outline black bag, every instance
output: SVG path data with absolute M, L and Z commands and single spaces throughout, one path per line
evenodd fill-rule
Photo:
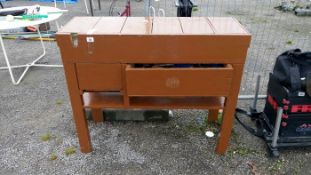
M 290 91 L 293 92 L 300 91 L 304 91 L 308 93 L 310 97 L 311 95 L 311 52 L 303 52 L 302 53 L 300 49 L 295 49 L 293 50 L 289 50 L 285 52 L 278 56 L 275 65 L 273 72 L 274 75 L 278 81 Z

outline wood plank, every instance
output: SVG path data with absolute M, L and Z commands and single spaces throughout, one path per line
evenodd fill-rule
M 192 18 L 186 17 L 179 17 L 179 19 L 181 23 L 182 29 L 184 34 L 189 35 L 199 35 L 214 34 L 214 32 L 210 24 L 206 19 L 207 18 L 201 17 L 190 17 Z
M 127 17 L 117 17 L 119 18 L 113 17 L 102 17 L 98 22 L 92 29 L 94 31 L 89 31 L 89 34 L 100 34 L 107 35 L 116 34 L 120 34 Z
M 127 92 L 128 96 L 195 96 L 227 96 L 229 93 L 231 84 L 231 80 L 233 72 L 232 67 L 212 68 L 136 68 L 126 67 L 126 78 Z
M 65 75 L 66 77 L 69 94 L 70 99 L 72 108 L 73 116 L 75 122 L 77 134 L 79 140 L 80 148 L 81 152 L 86 153 L 91 152 L 92 148 L 90 136 L 88 127 L 88 123 L 86 119 L 85 112 L 83 108 L 83 99 L 81 95 L 80 96 L 80 91 L 78 87 L 77 76 L 75 70 L 75 65 L 73 64 L 64 64 Z
M 104 93 L 96 92 L 98 93 L 92 92 L 88 92 L 83 94 L 84 103 L 84 107 L 89 108 L 118 108 L 127 109 L 131 108 L 154 109 L 210 109 L 222 109 L 224 105 L 224 97 L 186 97 L 181 98 L 147 97 L 130 97 L 130 106 L 125 106 L 123 103 L 123 99 L 122 95 L 108 95 Z
M 79 85 L 80 90 L 97 91 L 117 91 L 121 90 L 122 86 L 121 69 L 121 65 L 119 64 L 104 64 L 82 63 L 77 63 L 76 65 L 77 77 Z
M 72 33 L 85 34 L 92 29 L 101 18 L 99 17 L 74 17 L 73 19 L 69 21 L 66 25 L 59 30 L 58 33 Z
M 175 17 L 158 17 L 153 19 L 153 25 L 152 34 L 155 35 L 179 35 L 183 34 L 182 27 L 181 29 L 180 21 Z
M 138 35 L 147 34 L 151 34 L 152 28 L 152 18 L 142 17 L 128 17 L 121 32 L 121 34 Z
M 231 17 L 208 17 L 207 19 L 209 20 L 211 24 L 215 31 L 215 34 L 218 35 L 222 35 L 226 34 L 231 35 L 250 35 L 240 23 L 235 19 Z

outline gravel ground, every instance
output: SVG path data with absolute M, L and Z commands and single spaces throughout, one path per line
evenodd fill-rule
M 206 116 L 207 112 L 202 110 L 175 110 L 172 118 L 167 122 L 108 122 L 97 124 L 90 121 L 89 125 L 94 151 L 88 154 L 80 153 L 78 144 L 65 82 L 63 68 L 32 68 L 19 86 L 12 86 L 8 72 L 0 70 L 0 174 L 133 174 L 255 174 L 252 170 L 260 174 L 311 174 L 310 162 L 311 158 L 310 148 L 303 148 L 287 150 L 282 150 L 280 159 L 271 159 L 267 154 L 265 143 L 249 134 L 237 122 L 234 126 L 230 147 L 226 155 L 221 156 L 214 153 L 216 138 L 206 138 L 202 132 L 206 130 L 218 131 L 219 126 L 210 124 L 203 126 L 200 122 Z M 7 50 L 13 64 L 20 64 L 29 62 L 33 56 L 40 55 L 39 42 L 5 40 Z M 74 16 L 86 16 L 83 2 L 67 5 L 69 12 L 59 20 L 59 24 L 64 24 Z M 47 54 L 43 61 L 47 61 L 51 64 L 61 64 L 59 51 L 55 42 L 46 42 Z M 143 15 L 143 3 L 134 2 L 133 16 Z M 103 11 L 95 11 L 96 15 L 107 15 L 108 1 L 103 1 Z M 25 5 L 36 3 L 13 1 L 4 3 L 7 6 Z M 246 108 L 252 101 L 239 101 L 239 106 Z M 0 67 L 5 65 L 3 55 L 0 53 Z M 167 11 L 167 16 L 173 16 L 175 11 Z M 14 74 L 20 74 L 22 70 L 15 70 Z M 39 3 L 43 5 L 52 5 L 52 3 Z M 264 106 L 262 100 L 258 107 Z M 248 67 L 255 63 L 248 63 Z M 234 11 L 237 16 L 241 14 Z

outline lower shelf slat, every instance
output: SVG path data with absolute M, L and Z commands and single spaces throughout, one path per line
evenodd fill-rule
M 108 95 L 104 93 L 98 92 L 87 92 L 83 94 L 84 107 L 89 108 L 131 108 L 154 109 L 222 109 L 224 105 L 225 97 L 130 97 L 130 106 L 125 106 L 123 102 L 123 96 L 118 94 Z

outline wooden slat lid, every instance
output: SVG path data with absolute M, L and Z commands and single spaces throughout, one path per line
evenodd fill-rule
M 152 28 L 152 18 L 142 17 L 132 17 L 127 19 L 125 23 L 121 32 L 121 34 L 138 34 L 136 35 L 143 34 L 151 34 Z
M 179 19 L 176 17 L 158 17 L 153 19 L 153 23 L 152 34 L 159 35 L 179 35 L 183 34 L 183 32 L 180 23 Z
M 67 23 L 58 33 L 71 33 L 86 34 L 89 30 L 93 29 L 93 28 L 96 24 L 101 18 L 102 17 L 75 17 Z
M 228 17 L 193 17 L 189 18 L 179 17 L 158 17 L 154 18 L 148 17 L 75 17 L 62 28 L 58 33 L 69 33 L 105 35 L 177 35 L 227 35 L 241 35 L 250 36 L 249 32 L 234 18 Z
M 210 34 L 214 34 L 214 32 L 209 22 L 206 18 L 200 17 L 191 17 L 193 18 L 185 17 L 180 17 L 179 19 L 182 27 L 183 33 L 189 35 L 194 35 L 198 34 L 199 35 Z
M 215 34 L 218 35 L 249 35 L 249 34 L 244 28 L 235 18 L 229 17 L 208 17 L 208 19 L 210 22 L 215 31 Z

